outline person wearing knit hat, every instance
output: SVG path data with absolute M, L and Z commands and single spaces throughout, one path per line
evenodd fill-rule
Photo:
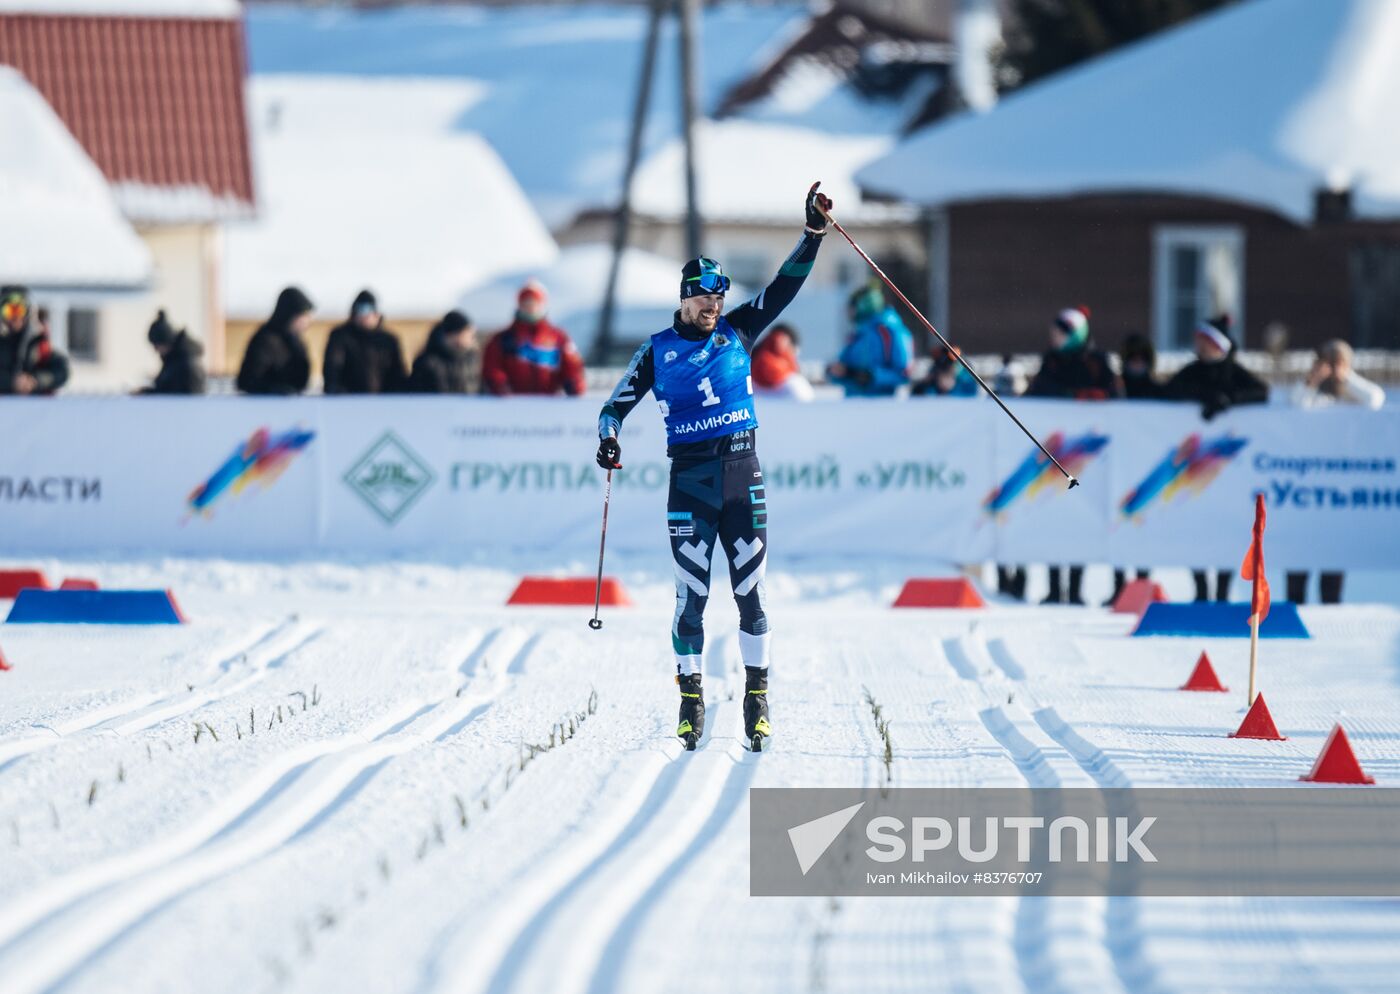
M 305 293 L 294 285 L 283 289 L 279 295 L 272 314 L 253 336 L 248 345 L 237 378 L 237 387 L 241 392 L 256 395 L 291 395 L 304 393 L 310 378 L 310 357 L 303 337 L 310 324 L 314 306 Z
M 326 394 L 379 394 L 404 392 L 408 386 L 408 374 L 400 341 L 396 334 L 385 327 L 375 296 L 369 289 L 363 289 L 353 300 L 348 320 L 332 330 L 328 338 L 323 361 L 323 389 Z
M 456 394 L 478 394 L 481 389 L 481 350 L 477 343 L 475 328 L 470 318 L 459 310 L 451 310 L 431 330 L 425 347 L 415 360 L 410 377 L 410 390 L 419 393 Z
M 806 193 L 804 233 L 773 279 L 755 298 L 724 312 L 731 281 L 717 261 L 704 257 L 689 260 L 681 272 L 678 308 L 671 323 L 642 343 L 599 415 L 597 464 L 610 473 L 622 467 L 620 432 L 623 421 L 650 392 L 656 397 L 666 432 L 671 468 L 666 511 L 676 582 L 670 640 L 681 698 L 676 733 L 687 749 L 695 749 L 704 735 L 705 708 L 702 685 L 703 617 L 711 589 L 711 565 L 717 549 L 726 561 L 739 617 L 738 648 L 746 672 L 742 709 L 746 747 L 759 752 L 771 734 L 768 692 L 770 636 L 764 585 L 769 537 L 766 486 L 756 450 L 757 421 L 751 357 L 761 335 L 794 299 L 813 267 L 832 205 L 814 183 Z
M 1054 397 L 1085 401 L 1095 401 L 1122 398 L 1123 387 L 1105 352 L 1095 347 L 1090 332 L 1091 309 L 1082 305 L 1058 310 L 1049 327 L 1050 348 L 1042 354 L 1040 367 L 1027 389 L 1026 396 Z M 1061 567 L 1051 564 L 1048 568 L 1049 591 L 1042 603 L 1053 604 L 1067 603 L 1083 605 L 1082 590 L 1083 565 L 1071 565 L 1068 570 L 1068 591 L 1064 589 Z
M 1220 314 L 1197 324 L 1193 338 L 1197 358 L 1177 372 L 1166 384 L 1163 391 L 1167 399 L 1199 404 L 1202 418 L 1209 421 L 1236 406 L 1267 403 L 1269 391 L 1267 385 L 1238 362 L 1230 314 Z M 1221 568 L 1217 570 L 1215 600 L 1227 602 L 1235 569 Z M 1209 601 L 1208 575 L 1206 570 L 1193 570 L 1196 601 Z
M 69 365 L 67 357 L 53 346 L 46 327 L 31 320 L 29 293 L 24 286 L 11 285 L 0 288 L 0 394 L 31 395 L 52 395 L 68 381 Z
M 201 359 L 203 351 L 202 346 L 183 329 L 177 331 L 167 318 L 166 312 L 162 308 L 148 329 L 148 340 L 161 359 L 161 368 L 151 385 L 138 391 L 142 395 L 160 394 L 165 395 L 202 395 L 206 388 L 206 376 Z
M 847 314 L 852 330 L 836 361 L 827 366 L 827 376 L 830 382 L 842 385 L 846 397 L 893 396 L 899 388 L 910 382 L 914 348 L 912 335 L 897 312 L 887 301 L 879 283 L 873 280 L 854 291 L 848 300 Z
M 520 395 L 582 395 L 585 386 L 583 360 L 566 331 L 548 321 L 548 291 L 538 280 L 531 278 L 522 285 L 517 295 L 517 307 L 513 322 L 489 338 L 482 361 L 484 387 L 497 396 Z

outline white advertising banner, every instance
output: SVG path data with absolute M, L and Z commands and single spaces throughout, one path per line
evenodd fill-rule
M 1255 490 L 1265 492 L 1269 509 L 1267 560 L 1275 568 L 1383 568 L 1400 561 L 1400 413 L 1250 408 L 1204 422 L 1190 405 L 1013 400 L 1013 409 L 1083 484 L 1072 492 L 1030 441 L 989 401 L 945 399 L 836 401 L 808 404 L 768 400 L 760 405 L 759 453 L 768 490 L 773 555 L 918 556 L 934 564 L 970 562 L 1105 562 L 1128 566 L 1236 566 L 1247 544 Z M 597 400 L 410 397 L 261 399 L 228 397 L 0 399 L 0 545 L 4 554 L 413 555 L 557 550 L 576 556 L 596 548 L 604 476 L 595 463 Z M 668 466 L 659 415 L 644 403 L 623 427 L 624 469 L 615 475 L 608 544 L 615 549 L 664 551 Z

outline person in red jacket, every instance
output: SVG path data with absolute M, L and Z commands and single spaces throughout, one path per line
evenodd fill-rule
M 573 397 L 584 393 L 584 368 L 582 359 L 566 332 L 546 320 L 547 292 L 538 281 L 530 280 L 520 289 L 515 321 L 508 327 L 492 336 L 483 355 L 482 374 L 485 387 L 494 395 L 553 395 L 562 392 Z

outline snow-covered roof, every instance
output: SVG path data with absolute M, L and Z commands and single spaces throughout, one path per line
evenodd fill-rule
M 0 149 L 0 270 L 4 281 L 51 287 L 138 287 L 148 280 L 152 266 L 148 250 L 118 209 L 105 178 L 38 92 L 19 73 L 8 67 L 0 67 L 0 120 L 5 121 L 5 140 Z
M 551 228 L 565 227 L 580 211 L 617 203 L 647 18 L 645 5 L 586 3 L 501 6 L 438 5 L 369 10 L 251 5 L 245 15 L 252 73 L 329 73 L 376 77 L 411 75 L 480 80 L 489 87 L 488 98 L 463 112 L 457 127 L 478 133 L 497 150 Z M 786 26 L 807 18 L 806 4 L 794 2 L 756 7 L 741 4 L 707 5 L 701 19 L 701 106 L 711 109 L 734 82 L 749 74 Z M 675 21 L 667 17 L 658 54 L 644 149 L 653 151 L 678 132 Z
M 983 115 L 968 114 L 928 128 L 857 174 L 863 188 L 926 205 L 998 197 L 1050 197 L 1103 192 L 1163 192 L 1212 197 L 1262 207 L 1301 222 L 1311 218 L 1315 190 L 1322 186 L 1351 187 L 1358 217 L 1400 217 L 1400 25 L 1400 4 L 1384 0 L 1248 0 L 1061 73 L 1011 96 Z
M 27 14 L 183 18 L 235 18 L 241 15 L 241 4 L 236 0 L 0 0 L 0 14 L 22 13 Z
M 482 331 L 492 332 L 510 322 L 516 309 L 517 293 L 527 278 L 537 278 L 549 292 L 549 318 L 569 332 L 579 349 L 587 352 L 597 337 L 599 315 L 612 256 L 611 246 L 599 243 L 564 246 L 553 264 L 539 269 L 524 268 L 463 295 L 458 305 L 475 320 Z M 615 339 L 622 342 L 635 341 L 668 325 L 678 304 L 681 261 L 633 248 L 628 248 L 624 254 L 617 287 L 614 323 Z M 730 296 L 737 301 L 748 292 L 745 288 L 735 286 Z
M 909 207 L 872 202 L 862 197 L 853 179 L 856 170 L 890 150 L 895 140 L 884 135 L 837 135 L 800 127 L 738 119 L 700 122 L 696 130 L 698 195 L 705 218 L 712 221 L 748 221 L 796 224 L 802 220 L 802 201 L 811 183 L 820 179 L 823 191 L 833 198 L 843 221 L 890 221 L 913 217 Z M 640 214 L 669 219 L 682 217 L 686 209 L 683 167 L 684 147 L 677 138 L 641 163 L 634 181 L 633 208 Z
M 260 206 L 257 221 L 228 228 L 226 245 L 228 313 L 238 317 L 265 317 L 282 287 L 293 283 L 306 291 L 324 316 L 343 315 L 360 287 L 372 286 L 388 315 L 432 317 L 454 307 L 462 293 L 502 274 L 553 262 L 558 248 L 516 182 L 492 148 L 477 135 L 449 128 L 480 96 L 480 87 L 466 81 L 262 76 L 251 81 L 249 93 Z

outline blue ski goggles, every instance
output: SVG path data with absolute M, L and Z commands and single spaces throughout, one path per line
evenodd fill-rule
M 681 293 L 682 299 L 704 294 L 726 294 L 732 284 L 729 277 L 721 273 L 707 272 L 695 277 L 690 277 L 684 280 L 681 287 Z

